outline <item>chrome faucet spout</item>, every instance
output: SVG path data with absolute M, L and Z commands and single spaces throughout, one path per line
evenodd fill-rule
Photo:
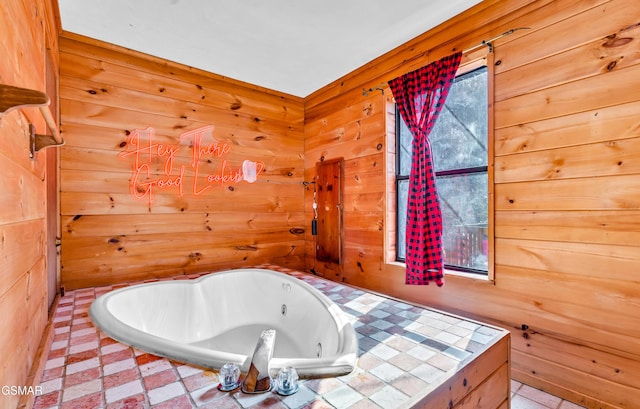
M 242 392 L 247 393 L 262 393 L 270 391 L 272 388 L 271 378 L 269 372 L 269 364 L 273 355 L 276 336 L 276 329 L 263 330 L 256 345 L 250 367 L 242 385 Z

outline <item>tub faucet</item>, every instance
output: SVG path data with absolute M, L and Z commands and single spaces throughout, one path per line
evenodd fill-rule
M 275 328 L 262 331 L 255 348 L 250 367 L 242 385 L 242 392 L 249 393 L 261 393 L 270 391 L 272 389 L 271 380 L 269 373 L 269 364 L 272 357 L 275 343 L 276 333 Z

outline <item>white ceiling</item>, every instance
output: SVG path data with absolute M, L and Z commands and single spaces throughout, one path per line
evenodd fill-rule
M 59 0 L 63 30 L 94 38 L 221 75 L 297 96 L 304 97 L 387 52 L 421 34 L 476 4 L 482 0 L 191 0 Z

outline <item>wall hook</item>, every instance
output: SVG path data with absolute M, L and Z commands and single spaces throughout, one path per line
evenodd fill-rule
M 385 86 L 387 85 L 385 82 L 374 87 L 367 89 L 363 88 L 362 91 L 362 95 L 366 97 L 367 96 L 369 96 L 369 94 L 375 91 L 381 91 L 383 96 L 384 94 Z
M 30 148 L 30 158 L 35 161 L 35 156 L 38 151 L 45 148 L 53 146 L 60 146 L 64 144 L 64 140 L 59 144 L 53 135 L 48 135 L 36 134 L 35 130 L 35 126 L 33 124 L 29 124 L 30 142 L 29 144 Z
M 14 109 L 30 107 L 38 107 L 52 135 L 46 135 L 36 134 L 35 127 L 31 124 L 29 125 L 30 143 L 30 158 L 33 160 L 37 151 L 46 147 L 63 145 L 64 141 L 59 133 L 56 123 L 49 108 L 50 99 L 46 93 L 35 90 L 0 84 L 0 122 L 2 119 L 3 115 Z

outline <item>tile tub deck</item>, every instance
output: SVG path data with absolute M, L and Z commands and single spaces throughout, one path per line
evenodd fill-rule
M 88 308 L 95 297 L 122 286 L 100 287 L 73 291 L 60 298 L 53 317 L 53 339 L 41 379 L 42 394 L 36 397 L 34 408 L 236 408 L 398 408 L 402 407 L 449 408 L 464 407 L 509 408 L 509 332 L 498 328 L 439 311 L 419 307 L 303 273 L 270 265 L 258 267 L 274 269 L 298 277 L 324 293 L 352 317 L 359 340 L 359 367 L 352 373 L 343 377 L 303 380 L 297 393 L 286 398 L 273 393 L 247 395 L 237 391 L 226 393 L 217 390 L 217 372 L 155 356 L 112 340 L 94 326 L 88 315 Z M 186 279 L 201 277 L 203 273 L 173 278 Z

